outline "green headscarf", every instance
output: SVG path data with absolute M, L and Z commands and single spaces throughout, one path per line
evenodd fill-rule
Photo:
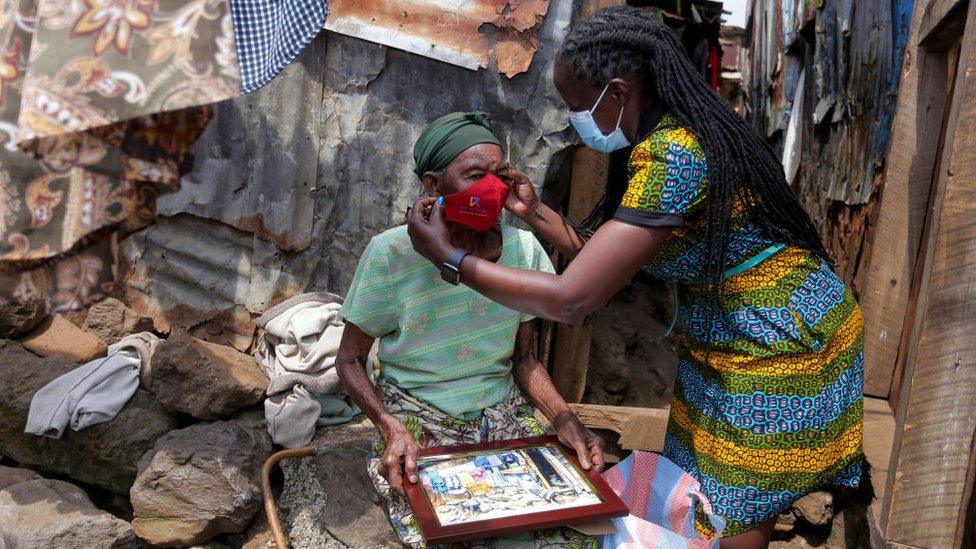
M 444 169 L 463 151 L 477 144 L 490 143 L 500 146 L 500 142 L 491 131 L 491 117 L 483 112 L 456 112 L 438 118 L 425 129 L 416 142 L 414 149 L 415 172 L 419 178 L 429 171 L 437 172 Z

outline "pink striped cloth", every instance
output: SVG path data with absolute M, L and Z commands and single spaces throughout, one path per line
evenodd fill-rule
M 602 536 L 601 548 L 668 549 L 718 549 L 720 536 L 725 524 L 724 519 L 713 513 L 710 502 L 699 490 L 700 485 L 694 478 L 668 459 L 650 452 L 636 451 L 617 465 L 603 473 L 603 477 L 627 505 L 631 515 L 613 520 L 617 534 Z M 714 537 L 704 538 L 699 535 L 694 526 L 696 502 L 701 504 L 715 531 Z

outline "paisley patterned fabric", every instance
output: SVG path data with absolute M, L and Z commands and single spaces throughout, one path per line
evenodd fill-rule
M 679 283 L 679 320 L 683 333 L 664 455 L 697 478 L 716 511 L 728 521 L 723 536 L 736 535 L 776 516 L 804 494 L 827 484 L 857 486 L 862 473 L 863 367 L 863 320 L 855 298 L 833 271 L 814 254 L 788 245 L 762 262 L 724 280 L 722 307 L 709 306 L 703 280 L 706 222 L 703 205 L 708 189 L 706 158 L 696 136 L 672 115 L 665 115 L 650 136 L 635 147 L 630 159 L 630 181 L 617 218 L 632 224 L 675 227 L 646 269 L 652 275 Z M 747 204 L 740 200 L 734 205 L 726 264 L 730 268 L 744 263 L 776 242 L 748 220 Z M 711 527 L 702 515 L 696 524 L 705 532 Z
M 71 2 L 21 0 L 0 5 L 0 140 L 6 146 L 0 150 L 0 260 L 6 270 L 21 270 L 86 246 L 88 235 L 126 223 L 134 229 L 151 220 L 155 196 L 178 187 L 180 173 L 189 163 L 194 142 L 210 117 L 208 104 L 239 95 L 240 86 L 228 0 L 91 0 Z

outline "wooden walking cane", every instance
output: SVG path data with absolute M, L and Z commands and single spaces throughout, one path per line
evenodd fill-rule
M 271 471 L 278 462 L 288 458 L 306 457 L 316 454 L 316 449 L 313 445 L 299 448 L 282 450 L 272 455 L 266 460 L 262 470 L 262 487 L 264 506 L 268 521 L 277 549 L 285 549 L 289 547 L 288 538 L 283 528 L 271 488 L 270 479 Z

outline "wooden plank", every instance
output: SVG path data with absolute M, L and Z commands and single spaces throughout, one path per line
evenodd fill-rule
M 570 406 L 585 426 L 592 428 L 610 430 L 620 435 L 619 444 L 622 448 L 630 450 L 642 450 L 660 452 L 663 448 L 669 413 L 667 409 L 580 404 L 571 404 Z
M 552 354 L 553 362 L 552 375 L 555 386 L 562 396 L 569 402 L 580 402 L 584 394 L 590 353 L 591 331 L 590 326 L 573 326 L 560 324 L 556 327 L 554 349 Z M 581 219 L 588 215 L 604 192 L 609 171 L 609 156 L 584 146 L 574 152 L 567 214 L 573 219 Z
M 920 264 L 916 262 L 910 293 L 897 353 L 894 373 L 889 392 L 889 401 L 897 403 L 900 397 L 902 385 L 904 381 L 904 371 L 912 348 L 911 343 L 917 340 L 919 326 L 917 319 L 920 292 L 926 271 Z M 951 97 L 954 92 L 957 66 L 959 59 L 959 49 L 957 36 L 957 46 L 953 51 L 946 53 L 929 53 L 925 54 L 932 71 L 927 70 L 926 74 L 933 73 L 932 77 L 947 81 L 946 98 Z M 924 227 L 919 251 L 917 257 L 922 258 L 926 257 L 931 239 L 932 224 L 927 222 Z M 932 205 L 940 204 L 943 188 L 932 183 L 927 204 Z M 948 129 L 950 104 L 947 99 L 942 119 L 940 135 L 945 136 Z M 935 166 L 941 166 L 944 154 L 944 143 L 941 138 L 935 157 Z M 937 218 L 935 208 L 929 207 L 926 216 L 926 221 Z M 934 168 L 930 180 L 938 181 L 938 171 Z
M 876 228 L 871 240 L 860 297 L 865 319 L 865 393 L 884 398 L 888 396 L 897 362 L 899 344 L 903 328 L 903 318 L 908 305 L 916 259 L 921 238 L 946 99 L 946 78 L 932 72 L 940 66 L 918 49 L 920 16 L 925 8 L 924 2 L 917 2 L 912 21 L 899 88 L 899 100 L 893 125 L 890 151 L 887 158 Z
M 886 485 L 886 481 L 889 471 L 889 466 L 896 428 L 896 422 L 890 406 L 886 400 L 874 398 L 864 398 L 864 431 L 863 442 L 864 454 L 871 468 L 871 476 L 875 490 L 876 499 L 872 502 L 871 509 L 873 516 L 880 518 Z
M 957 525 L 954 547 L 976 547 L 976 460 L 972 460 L 964 483 L 962 509 Z M 976 456 L 976 436 L 974 436 L 970 451 L 970 456 Z
M 971 453 L 976 427 L 976 339 L 972 334 L 976 321 L 976 196 L 972 189 L 976 176 L 976 1 L 969 6 L 957 81 L 945 138 L 945 153 L 936 184 L 941 188 L 933 206 L 931 240 L 923 265 L 924 271 L 919 296 L 918 340 L 912 343 L 906 374 L 912 383 L 902 391 L 897 417 L 898 427 L 892 461 L 893 473 L 886 498 L 884 527 L 887 538 L 898 543 L 923 547 L 951 547 L 955 541 L 960 521 L 965 518 L 966 481 L 972 459 Z
M 946 34 L 947 27 L 951 27 L 960 24 L 959 35 L 962 31 L 962 27 L 965 23 L 966 0 L 933 0 L 928 2 L 920 18 L 919 25 L 919 40 L 931 51 L 937 50 L 940 44 L 944 44 L 940 35 Z

